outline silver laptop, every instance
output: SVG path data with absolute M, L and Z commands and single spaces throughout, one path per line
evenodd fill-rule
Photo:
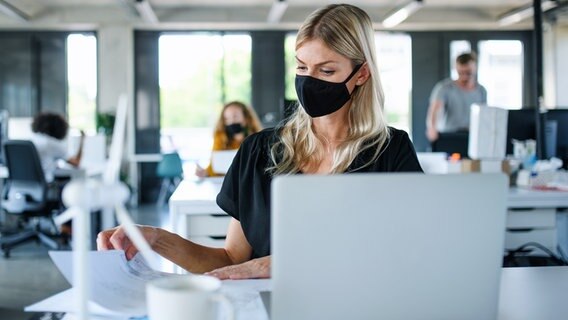
M 412 174 L 349 174 L 329 176 L 295 176 L 279 177 L 274 180 L 272 191 L 272 278 L 273 283 L 271 320 L 293 319 L 437 319 L 495 319 L 497 315 L 498 294 L 504 242 L 507 188 L 506 176 L 500 174 L 436 175 Z
M 213 172 L 219 174 L 226 174 L 238 150 L 222 150 L 220 151 L 212 151 L 211 163 Z

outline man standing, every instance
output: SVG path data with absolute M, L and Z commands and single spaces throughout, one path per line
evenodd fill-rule
M 437 83 L 431 94 L 429 107 L 426 121 L 427 125 L 426 135 L 429 141 L 433 142 L 437 140 L 440 132 L 448 132 L 467 131 L 469 127 L 470 107 L 472 103 L 486 104 L 487 100 L 487 93 L 485 88 L 477 82 L 476 77 L 477 66 L 475 53 L 460 54 L 456 59 L 456 70 L 458 74 L 457 80 L 445 79 Z

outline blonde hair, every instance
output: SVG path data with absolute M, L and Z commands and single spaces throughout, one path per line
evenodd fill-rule
M 352 5 L 344 4 L 335 4 L 317 10 L 310 15 L 299 30 L 296 41 L 296 51 L 306 42 L 318 39 L 325 43 L 329 48 L 351 60 L 353 67 L 366 62 L 370 73 L 370 78 L 362 85 L 355 88 L 352 94 L 352 101 L 348 116 L 349 129 L 347 139 L 338 146 L 333 155 L 331 173 L 340 173 L 346 171 L 357 156 L 367 150 L 373 150 L 373 157 L 356 169 L 365 167 L 373 163 L 380 155 L 382 149 L 389 137 L 388 129 L 383 113 L 384 96 L 378 71 L 375 52 L 374 32 L 370 18 L 364 11 Z M 274 174 L 290 174 L 299 172 L 301 168 L 307 165 L 321 162 L 324 157 L 324 150 L 321 140 L 312 130 L 312 119 L 300 105 L 278 130 L 280 130 L 279 140 L 271 147 L 271 158 L 274 165 L 267 169 Z
M 214 132 L 214 136 L 219 137 L 221 143 L 225 148 L 229 146 L 232 142 L 231 138 L 226 133 L 225 127 L 224 114 L 225 110 L 231 106 L 235 106 L 239 108 L 243 113 L 246 123 L 244 129 L 245 137 L 251 134 L 258 132 L 262 130 L 262 126 L 255 112 L 252 108 L 247 107 L 244 103 L 237 101 L 233 101 L 224 105 L 215 126 Z

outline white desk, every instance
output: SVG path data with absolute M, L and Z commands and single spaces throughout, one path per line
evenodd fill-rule
M 504 268 L 502 271 L 498 312 L 497 320 L 556 320 L 568 318 L 568 303 L 566 303 L 566 295 L 568 291 L 568 267 L 535 267 L 531 268 Z M 263 310 L 249 310 L 249 320 L 257 320 L 266 319 L 266 315 Z M 238 314 L 240 310 L 236 310 Z
M 558 191 L 547 191 L 513 188 L 509 192 L 507 203 L 509 209 L 507 215 L 507 229 L 505 239 L 505 248 L 509 250 L 515 249 L 529 242 L 536 242 L 555 252 L 559 243 L 564 252 L 568 253 L 568 214 L 557 214 L 557 208 L 568 208 L 568 192 Z M 171 231 L 202 245 L 214 247 L 223 247 L 227 228 L 231 218 L 222 211 L 216 204 L 216 196 L 220 190 L 223 178 L 207 178 L 199 180 L 186 180 L 182 181 L 169 200 Z M 535 250 L 533 254 L 542 254 Z
M 568 192 L 562 191 L 544 191 L 527 189 L 513 188 L 509 191 L 508 203 L 508 208 L 551 208 L 568 207 Z
M 224 243 L 224 238 L 231 217 L 218 207 L 216 203 L 216 197 L 220 190 L 222 184 L 223 178 L 208 178 L 197 180 L 183 180 L 178 186 L 170 198 L 169 203 L 171 231 L 200 244 L 209 246 L 222 247 Z
M 566 303 L 566 298 L 568 291 L 568 267 L 534 267 L 532 268 L 504 268 L 502 274 L 499 307 L 499 320 L 547 320 L 568 319 L 568 303 Z

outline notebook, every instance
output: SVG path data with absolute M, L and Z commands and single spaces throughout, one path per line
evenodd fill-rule
M 284 176 L 275 178 L 272 189 L 272 269 L 271 320 L 293 319 L 495 319 L 497 315 L 499 285 L 504 243 L 507 188 L 507 178 L 501 174 L 432 175 L 406 173 L 402 174 L 352 174 L 325 176 L 309 175 Z

